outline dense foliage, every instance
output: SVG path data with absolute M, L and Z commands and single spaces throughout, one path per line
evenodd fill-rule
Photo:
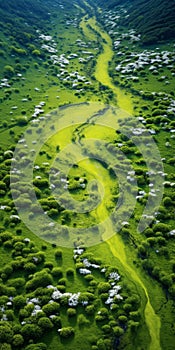
M 109 9 L 113 9 L 117 6 L 123 5 L 127 7 L 129 16 L 128 16 L 123 20 L 123 24 L 137 30 L 137 33 L 140 33 L 142 37 L 142 42 L 145 44 L 153 44 L 175 38 L 175 4 L 174 0 L 154 0 L 156 1 L 148 0 L 132 0 L 134 1 L 126 0 L 122 1 L 114 0 L 107 1 L 109 2 L 100 1 L 100 5 L 104 7 L 108 7 Z

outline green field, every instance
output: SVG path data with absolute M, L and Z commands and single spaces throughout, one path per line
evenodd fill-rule
M 136 33 L 126 26 L 126 8 L 119 6 L 109 10 L 101 8 L 91 1 L 81 1 L 48 3 L 44 0 L 42 12 L 38 9 L 39 3 L 32 4 L 35 8 L 21 12 L 12 3 L 8 9 L 0 5 L 0 22 L 2 29 L 0 36 L 0 135 L 1 139 L 0 156 L 0 311 L 0 350 L 55 350 L 59 349 L 94 350 L 173 350 L 175 338 L 174 299 L 175 294 L 174 223 L 175 185 L 174 164 L 175 102 L 174 98 L 175 68 L 174 41 L 169 41 L 153 46 L 144 47 Z

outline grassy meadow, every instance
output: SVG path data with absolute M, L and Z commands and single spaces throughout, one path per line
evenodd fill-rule
M 175 106 L 174 94 L 175 72 L 174 40 L 152 46 L 142 44 L 140 37 L 135 30 L 127 27 L 125 9 L 121 6 L 108 10 L 98 8 L 92 1 L 56 2 L 43 2 L 43 12 L 38 11 L 41 1 L 35 4 L 31 0 L 32 8 L 25 7 L 24 12 L 9 2 L 0 6 L 0 22 L 2 29 L 0 36 L 0 163 L 0 350 L 55 350 L 59 349 L 100 350 L 124 349 L 131 350 L 173 350 L 175 335 L 174 320 L 175 272 L 174 214 L 175 192 L 174 158 Z M 21 0 L 18 5 L 24 6 Z

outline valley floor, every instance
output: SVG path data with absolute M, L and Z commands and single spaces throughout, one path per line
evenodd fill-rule
M 121 6 L 113 11 L 102 11 L 98 8 L 85 2 L 79 2 L 68 11 L 61 2 L 58 9 L 53 10 L 52 25 L 46 32 L 38 30 L 30 62 L 24 52 L 9 46 L 0 63 L 4 75 L 1 80 L 1 151 L 0 193 L 1 197 L 0 216 L 2 224 L 0 228 L 0 251 L 2 258 L 0 269 L 0 349 L 50 350 L 77 349 L 173 350 L 175 337 L 174 320 L 175 270 L 174 249 L 174 189 L 175 185 L 174 164 L 174 119 L 175 103 L 173 90 L 175 66 L 175 56 L 172 43 L 160 47 L 143 49 L 135 32 L 116 24 L 125 12 Z

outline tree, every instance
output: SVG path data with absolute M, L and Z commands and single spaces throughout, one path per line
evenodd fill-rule
M 65 338 L 69 338 L 70 336 L 74 335 L 74 329 L 71 327 L 65 327 L 61 328 L 59 332 L 61 337 Z
M 55 252 L 55 258 L 57 259 L 61 259 L 62 257 L 62 250 L 61 249 L 57 249 Z
M 3 350 L 11 350 L 12 349 L 11 345 L 7 343 L 3 343 L 2 345 L 1 343 L 1 348 L 0 349 Z
M 20 334 L 15 334 L 13 337 L 13 345 L 16 347 L 21 347 L 24 342 L 24 339 L 22 335 Z
M 118 321 L 122 324 L 126 324 L 127 322 L 127 317 L 125 315 L 121 315 L 118 317 Z
M 39 273 L 36 275 L 35 275 L 33 279 L 28 281 L 26 284 L 26 289 L 29 290 L 33 290 L 41 286 L 43 287 L 47 287 L 45 286 L 52 284 L 53 282 L 51 275 L 46 272 L 41 271 L 41 273 Z
M 48 317 L 41 317 L 38 322 L 38 324 L 41 328 L 44 332 L 45 331 L 49 330 L 53 328 L 53 325 L 51 321 Z
M 162 223 L 158 223 L 153 226 L 153 231 L 155 232 L 159 232 L 166 233 L 170 231 L 170 229 L 169 225 Z
M 99 339 L 97 342 L 97 348 L 100 350 L 106 350 L 106 345 L 105 347 L 104 340 L 103 339 Z
M 95 306 L 93 305 L 90 305 L 86 306 L 85 312 L 86 310 L 87 315 L 93 315 L 95 311 Z
M 42 310 L 47 316 L 52 315 L 56 313 L 59 313 L 60 308 L 60 304 L 55 302 L 53 302 L 48 304 L 47 304 L 42 307 Z
M 86 326 L 90 323 L 88 319 L 87 321 L 87 319 L 83 314 L 79 314 L 78 317 L 78 324 L 81 328 L 81 326 L 85 326 L 86 324 Z
M 104 293 L 109 291 L 107 290 L 109 290 L 111 286 L 110 287 L 110 283 L 106 282 L 100 282 L 98 286 L 98 289 L 99 293 Z
M 4 76 L 7 78 L 11 78 L 14 74 L 15 72 L 13 67 L 9 65 L 6 65 L 4 68 Z
M 129 314 L 130 318 L 135 321 L 139 321 L 140 317 L 140 315 L 139 311 L 131 311 Z
M 5 321 L 1 321 L 0 324 L 0 343 L 11 343 L 13 339 L 13 331 L 9 323 Z
M 29 262 L 24 265 L 24 269 L 28 275 L 29 274 L 34 273 L 36 270 L 36 265 L 34 263 L 30 262 Z
M 36 340 L 40 338 L 42 334 L 41 328 L 35 324 L 25 324 L 21 329 L 22 336 L 23 336 L 25 340 L 29 340 L 31 339 Z
M 56 267 L 52 269 L 52 276 L 55 278 L 61 278 L 63 274 L 62 269 L 58 267 Z
M 68 317 L 74 317 L 76 314 L 76 309 L 70 308 L 68 308 L 67 313 Z

